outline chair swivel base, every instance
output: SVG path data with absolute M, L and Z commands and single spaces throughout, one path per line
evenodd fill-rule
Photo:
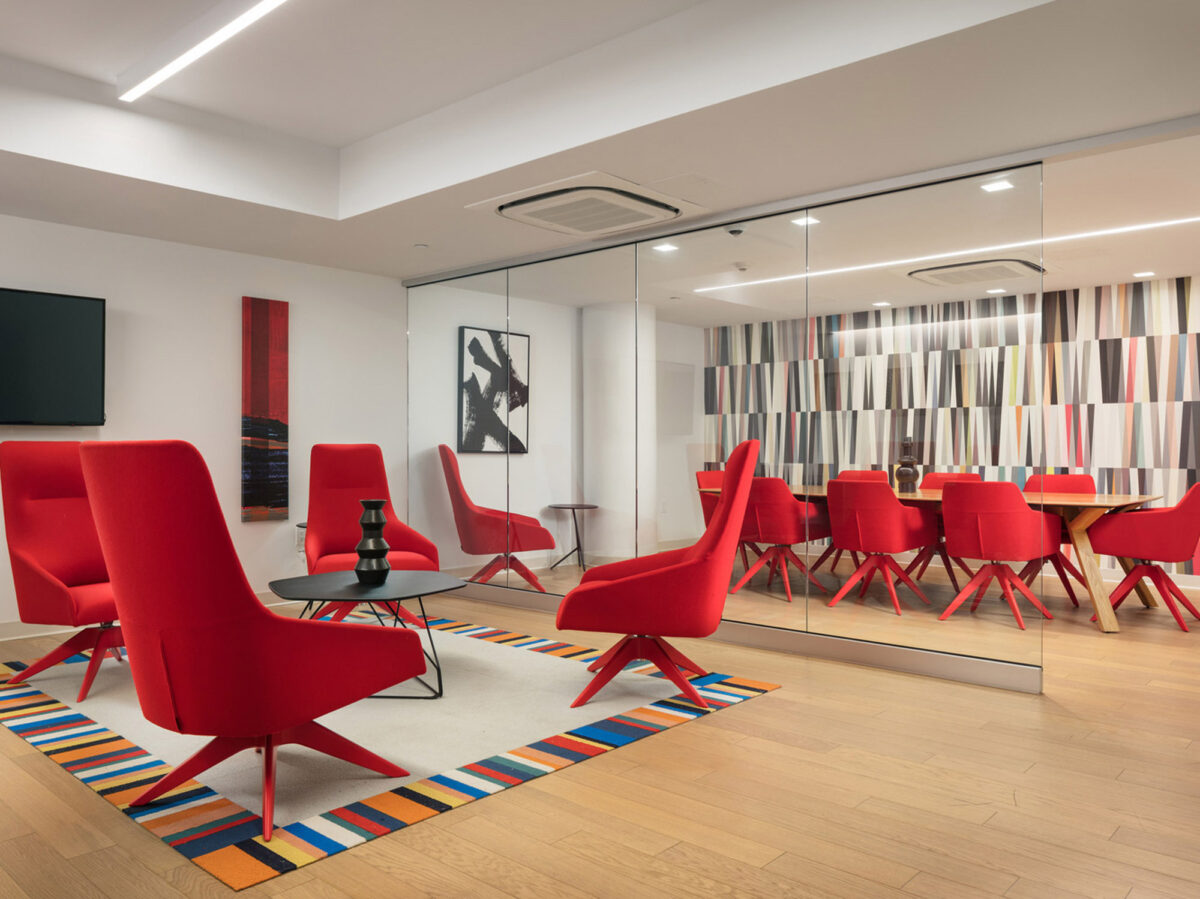
M 787 601 L 792 602 L 792 591 L 788 574 L 788 564 L 794 565 L 801 573 L 805 574 L 812 583 L 823 592 L 828 592 L 827 588 L 817 580 L 810 570 L 788 545 L 773 545 L 760 552 L 759 556 L 729 592 L 734 595 L 765 565 L 770 564 L 770 576 L 768 582 L 768 589 L 776 573 L 781 573 L 784 584 Z
M 130 806 L 143 806 L 242 750 L 254 749 L 263 755 L 263 803 L 262 816 L 264 840 L 269 841 L 273 832 L 276 747 L 286 744 L 299 744 L 390 777 L 406 777 L 410 772 L 313 721 L 277 733 L 251 737 L 215 737 L 194 754 L 131 801 Z
M 953 588 L 956 592 L 960 589 L 952 563 L 956 564 L 971 578 L 974 574 L 962 559 L 955 557 L 950 557 L 946 549 L 944 540 L 939 539 L 937 543 L 925 546 L 920 551 L 904 569 L 906 573 L 912 576 L 917 580 L 921 579 L 935 556 L 940 558 Z
M 91 651 L 91 657 L 76 701 L 81 702 L 85 700 L 103 659 L 111 653 L 117 661 L 123 661 L 119 649 L 124 645 L 121 627 L 108 623 L 98 626 L 85 628 L 74 635 L 54 650 L 10 678 L 7 683 L 18 684 L 72 656 L 87 651 Z
M 1018 575 L 1028 586 L 1032 586 L 1033 581 L 1041 570 L 1046 561 L 1050 561 L 1074 607 L 1079 607 L 1079 602 L 1068 578 L 1068 574 L 1086 588 L 1087 584 L 1082 575 L 1076 567 L 1059 549 L 1053 555 L 1039 559 L 1030 560 L 1021 570 Z
M 546 591 L 532 571 L 519 559 L 511 553 L 500 553 L 467 580 L 477 583 L 486 583 L 502 570 L 509 569 L 515 572 L 538 591 L 545 593 Z
M 930 604 L 929 600 L 905 570 L 889 555 L 881 553 L 867 553 L 863 561 L 828 604 L 830 608 L 842 600 L 860 579 L 862 586 L 859 593 L 860 597 L 864 596 L 876 572 L 880 572 L 890 599 L 896 614 L 901 615 L 901 607 L 892 578 L 893 573 L 919 597 L 926 605 Z
M 1013 591 L 1014 587 L 1030 601 L 1048 620 L 1054 617 L 1020 577 L 1005 563 L 993 561 L 980 567 L 974 576 L 955 597 L 943 613 L 939 616 L 939 620 L 945 620 L 974 593 L 974 599 L 970 610 L 974 613 L 993 578 L 999 582 L 1005 599 L 1011 610 L 1017 623 L 1021 629 L 1027 629 Z
M 1111 595 L 1111 603 L 1115 612 L 1141 578 L 1146 577 L 1155 585 L 1176 622 L 1183 631 L 1188 633 L 1189 629 L 1180 612 L 1176 600 L 1181 604 L 1196 618 L 1200 621 L 1200 612 L 1165 571 L 1159 565 L 1147 562 L 1141 562 L 1132 568 Z
M 686 697 L 701 708 L 710 708 L 682 672 L 687 671 L 703 676 L 705 671 L 661 637 L 641 635 L 628 635 L 621 640 L 589 665 L 587 670 L 599 673 L 570 705 L 577 708 L 589 700 L 606 685 L 632 661 L 645 660 L 653 664 L 677 686 Z

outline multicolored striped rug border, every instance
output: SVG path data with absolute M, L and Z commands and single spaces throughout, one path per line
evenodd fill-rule
M 181 785 L 151 805 L 133 810 L 127 803 L 171 768 L 132 742 L 30 685 L 0 685 L 0 722 L 190 860 L 233 889 L 240 890 L 473 801 L 555 771 L 769 691 L 779 686 L 711 672 L 690 680 L 713 710 L 703 710 L 679 694 L 329 811 L 275 829 L 269 843 L 262 838 L 260 817 L 194 780 Z M 586 663 L 596 660 L 601 652 L 589 647 L 442 618 L 429 619 L 430 628 Z M 652 665 L 638 662 L 626 671 L 663 677 Z M 27 667 L 22 661 L 4 664 L 11 673 Z M 375 620 L 369 613 L 354 613 L 365 622 Z M 66 661 L 87 661 L 81 654 Z

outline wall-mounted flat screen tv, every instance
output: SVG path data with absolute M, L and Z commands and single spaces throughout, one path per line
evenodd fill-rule
M 104 423 L 105 299 L 0 288 L 0 425 L 100 425 Z

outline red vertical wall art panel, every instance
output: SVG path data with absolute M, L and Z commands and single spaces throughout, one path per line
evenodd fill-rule
M 242 521 L 281 520 L 288 518 L 288 306 L 285 302 L 243 296 L 242 429 Z

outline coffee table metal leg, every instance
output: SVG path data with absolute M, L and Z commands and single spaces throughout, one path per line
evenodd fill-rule
M 416 596 L 422 619 L 426 626 L 418 630 L 418 639 L 420 635 L 420 630 L 424 630 L 429 640 L 429 650 L 421 649 L 436 674 L 436 686 L 429 684 L 422 676 L 412 678 L 429 691 L 429 695 L 408 695 L 383 693 L 375 694 L 367 698 L 425 700 L 441 698 L 444 694 L 442 671 L 431 629 L 427 625 L 426 614 L 423 604 L 423 597 Z M 407 627 L 409 626 L 400 613 L 399 602 L 391 603 L 381 603 L 393 616 L 393 627 L 400 626 Z M 371 609 L 375 609 L 374 603 Z

